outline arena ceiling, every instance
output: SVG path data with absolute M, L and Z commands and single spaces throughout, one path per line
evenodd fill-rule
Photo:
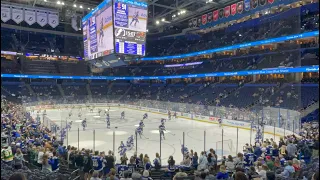
M 185 22 L 191 18 L 198 16 L 206 12 L 223 7 L 228 4 L 239 1 L 240 0 L 144 0 L 148 2 L 149 6 L 148 29 L 162 29 L 159 27 L 187 25 Z M 101 0 L 43 0 L 4 0 L 4 1 L 35 6 L 54 8 L 62 9 L 66 8 L 69 10 L 75 11 L 84 15 L 103 1 Z

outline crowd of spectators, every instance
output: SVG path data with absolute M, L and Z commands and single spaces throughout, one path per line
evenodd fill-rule
M 241 180 L 258 178 L 263 180 L 284 179 L 318 179 L 319 175 L 319 131 L 318 122 L 304 123 L 299 134 L 282 137 L 279 142 L 266 139 L 262 142 L 258 142 L 253 145 L 246 144 L 242 153 L 238 153 L 237 157 L 228 156 L 219 161 L 213 148 L 206 152 L 195 152 L 192 150 L 184 153 L 184 158 L 182 162 L 176 162 L 171 155 L 167 162 L 162 160 L 157 152 L 153 161 L 147 154 L 135 154 L 131 157 L 128 157 L 124 154 L 118 161 L 111 150 L 108 153 L 96 151 L 89 149 L 79 149 L 70 146 L 66 147 L 55 136 L 59 128 L 54 130 L 50 127 L 45 127 L 41 122 L 40 117 L 32 117 L 21 105 L 10 102 L 2 98 L 1 107 L 1 125 L 2 129 L 1 137 L 2 141 L 1 162 L 1 179 L 12 179 L 12 176 L 30 179 L 68 179 L 72 177 L 71 172 L 68 173 L 62 172 L 60 168 L 65 165 L 72 170 L 76 170 L 78 178 L 89 180 L 98 180 L 105 179 L 109 180 L 118 179 L 128 180 L 133 179 L 155 179 L 159 178 L 164 179 L 213 179 L 232 179 Z M 100 159 L 103 166 L 97 168 L 92 161 Z

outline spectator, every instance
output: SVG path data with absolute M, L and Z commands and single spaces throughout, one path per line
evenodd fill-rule
M 197 152 L 194 152 L 192 159 L 192 166 L 196 171 L 198 167 L 198 157 Z
M 89 179 L 92 180 L 101 180 L 101 178 L 99 178 L 99 172 L 95 171 L 94 171 L 91 178 Z
M 9 145 L 3 144 L 2 143 L 1 158 L 1 159 L 5 164 L 10 165 L 12 164 L 13 158 L 14 157 L 12 153 L 12 151 L 10 147 L 7 146 Z
M 123 172 L 124 177 L 122 178 L 119 179 L 121 180 L 132 180 L 132 178 L 130 176 L 130 172 L 128 171 L 124 171 L 124 174 Z
M 235 169 L 235 165 L 233 161 L 233 157 L 230 155 L 229 154 L 227 161 L 225 163 L 226 168 L 228 172 L 233 172 Z
M 273 171 L 274 167 L 274 163 L 271 158 L 270 156 L 266 156 L 266 165 L 267 165 L 269 170 Z
M 287 160 L 292 160 L 296 155 L 297 149 L 296 145 L 293 144 L 291 139 L 290 141 L 289 139 L 287 147 L 286 148 L 286 149 L 288 153 L 287 156 L 288 154 Z
M 170 156 L 168 162 L 168 170 L 169 174 L 173 174 L 175 170 L 175 159 L 174 161 L 173 156 Z
M 92 168 L 93 168 L 93 164 L 91 156 L 89 154 L 89 150 L 86 150 L 84 155 L 83 158 L 83 165 L 84 179 L 87 180 L 89 179 L 89 173 Z
M 44 149 L 45 151 L 44 147 L 40 147 L 39 150 L 37 157 L 38 158 L 37 163 L 38 166 L 41 167 L 42 167 L 43 157 L 44 153 Z
M 81 173 L 83 170 L 83 165 L 84 167 L 83 160 L 84 159 L 81 151 L 80 150 L 75 158 L 75 165 L 79 170 Z
M 58 161 L 60 161 L 58 157 L 57 158 L 57 154 L 54 150 L 53 155 L 51 158 L 52 165 L 51 163 L 52 172 L 53 171 L 58 171 L 59 170 L 60 162 Z
M 258 173 L 261 177 L 261 178 L 265 180 L 266 178 L 266 174 L 268 170 L 268 166 L 265 164 L 263 164 L 261 168 L 258 172 Z
M 288 178 L 292 176 L 292 175 L 295 171 L 293 166 L 292 166 L 293 164 L 291 160 L 290 159 L 287 163 L 287 164 L 284 169 L 284 170 L 281 174 L 284 178 Z
M 20 173 L 15 173 L 10 176 L 9 180 L 27 180 L 27 178 L 24 174 L 19 172 Z
M 121 157 L 120 160 L 121 161 L 121 165 L 127 165 L 128 158 L 127 157 L 125 152 Z
M 23 155 L 20 148 L 17 148 L 16 153 L 14 156 L 14 165 L 15 169 L 21 169 L 23 166 L 23 162 L 24 160 Z
M 183 161 L 182 160 L 181 165 L 188 166 L 190 166 L 191 162 L 190 156 L 189 155 L 185 155 Z
M 179 179 L 185 177 L 189 176 L 188 175 L 180 169 L 179 168 L 179 172 L 177 172 L 175 176 L 174 175 L 173 180 Z
M 295 157 L 292 161 L 293 163 L 292 167 L 293 165 L 295 172 L 300 171 L 301 167 L 300 165 L 300 161 L 296 158 Z
M 207 168 L 207 163 L 208 163 L 207 159 L 205 155 L 205 154 L 204 150 L 202 153 L 201 151 L 201 157 L 200 155 L 199 161 L 198 170 L 203 170 Z
M 220 168 L 220 170 L 217 174 L 216 178 L 219 179 L 228 179 L 229 177 L 229 175 L 226 171 L 226 170 L 225 166 L 221 165 Z
M 42 171 L 45 172 L 52 172 L 52 166 L 51 168 L 52 161 L 50 160 L 48 155 L 47 154 L 43 154 L 42 158 L 43 157 L 42 161 L 41 165 L 42 163 Z
M 143 159 L 144 169 L 146 170 L 150 170 L 151 168 L 151 164 L 149 156 L 146 154 L 145 153 L 145 157 Z
M 234 160 L 235 168 L 240 167 L 238 168 L 243 168 L 244 167 L 244 163 L 243 154 L 242 153 L 238 153 L 236 158 Z
M 110 150 L 109 149 L 108 154 L 105 158 L 105 163 L 104 172 L 104 176 L 106 176 L 110 171 L 110 169 L 114 168 L 114 160 L 115 162 L 114 157 L 112 154 L 112 151 Z
M 233 179 L 238 180 L 248 180 L 248 178 L 245 174 L 244 172 L 238 171 L 235 173 L 235 178 Z
M 312 157 L 316 157 L 319 156 L 319 136 L 318 136 L 314 138 L 314 143 L 312 148 L 313 152 L 312 153 Z
M 283 158 L 287 159 L 287 155 L 288 153 L 285 145 L 281 145 L 283 146 L 280 146 L 279 153 L 279 157 L 280 155 L 283 156 Z
M 319 171 L 315 172 L 312 176 L 312 180 L 319 180 Z
M 253 166 L 252 165 L 249 169 L 247 175 L 248 173 L 248 177 L 250 180 L 254 178 L 252 177 L 255 177 L 259 175 L 256 171 L 255 167 Z
M 141 178 L 141 174 L 140 174 L 137 172 L 133 172 L 131 178 L 134 180 L 140 180 Z
M 254 154 L 257 156 L 255 157 L 260 157 L 262 155 L 262 151 L 259 144 L 258 143 L 254 149 Z
M 272 171 L 268 171 L 266 174 L 266 176 L 267 180 L 275 180 L 276 178 L 275 173 Z
M 160 170 L 161 168 L 161 161 L 159 153 L 156 153 L 156 157 L 153 162 L 154 163 L 154 167 L 156 170 Z
M 152 180 L 151 176 L 150 178 L 149 175 L 149 171 L 148 170 L 144 170 L 143 172 L 143 176 L 142 174 L 141 180 Z

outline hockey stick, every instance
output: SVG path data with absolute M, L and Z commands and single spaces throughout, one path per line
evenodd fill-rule
M 175 136 L 175 134 L 170 132 L 167 132 L 170 134 L 174 136 Z
M 145 136 L 143 135 L 145 134 L 140 134 L 146 139 L 150 139 Z

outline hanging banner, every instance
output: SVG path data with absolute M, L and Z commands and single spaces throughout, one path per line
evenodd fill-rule
M 202 22 L 202 17 L 198 17 L 197 23 L 198 21 L 197 26 L 198 27 L 200 27 Z
M 207 14 L 203 14 L 202 17 L 202 25 L 206 25 L 207 23 Z
M 219 19 L 222 19 L 224 16 L 224 9 L 222 7 L 219 11 Z
M 253 9 L 257 8 L 258 4 L 258 0 L 251 0 L 251 6 Z
M 218 20 L 219 16 L 219 10 L 215 10 L 214 12 L 213 10 L 213 20 L 216 21 Z
M 230 15 L 230 6 L 226 6 L 224 9 L 224 14 L 226 18 Z
M 212 14 L 213 16 L 212 12 L 209 12 L 207 15 L 207 19 L 208 23 L 211 23 L 212 21 Z
M 259 2 L 260 6 L 264 6 L 266 4 L 266 0 L 259 0 Z
M 243 11 L 243 6 L 244 2 L 242 1 L 241 1 L 237 3 L 237 11 L 240 15 Z
M 193 27 L 197 27 L 197 18 L 194 18 L 192 19 Z
M 273 4 L 274 2 L 274 0 L 268 0 L 269 5 L 270 4 Z
M 48 23 L 52 28 L 56 28 L 59 24 L 59 14 L 56 12 L 48 12 Z
M 10 6 L 1 5 L 1 20 L 4 22 L 6 22 L 11 19 L 11 10 Z
M 79 27 L 78 29 L 77 18 L 78 17 L 74 16 L 71 18 L 71 24 L 72 28 L 76 31 L 78 31 Z
M 244 7 L 245 11 L 249 11 L 250 10 L 251 2 L 250 0 L 244 0 Z
M 37 22 L 41 27 L 45 26 L 48 22 L 47 12 L 38 10 L 36 15 L 37 17 Z
M 19 7 L 12 6 L 12 20 L 18 24 L 20 24 L 23 20 L 23 9 Z
M 234 16 L 237 12 L 237 4 L 235 3 L 236 4 L 232 4 L 231 7 L 231 15 L 233 15 Z
M 29 25 L 33 25 L 36 21 L 36 11 L 33 9 L 29 9 L 25 8 L 24 11 L 24 21 Z

